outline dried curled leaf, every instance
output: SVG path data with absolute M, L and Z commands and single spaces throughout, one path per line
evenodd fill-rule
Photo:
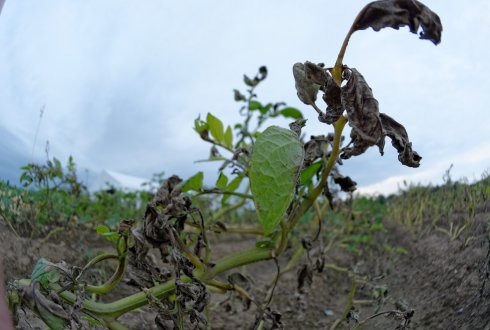
M 442 26 L 439 16 L 422 3 L 416 0 L 381 0 L 369 3 L 362 9 L 352 27 L 352 32 L 369 28 L 370 27 L 377 31 L 386 27 L 390 27 L 397 29 L 402 26 L 408 26 L 411 32 L 416 34 L 421 26 L 420 39 L 426 39 L 432 41 L 435 45 L 439 44 L 441 40 Z
M 403 125 L 402 125 L 384 113 L 380 113 L 380 118 L 386 135 L 391 138 L 392 143 L 393 147 L 397 150 L 399 154 L 398 157 L 399 161 L 403 164 L 410 167 L 419 167 L 422 157 L 416 152 L 412 150 L 412 146 L 409 140 L 408 135 Z
M 333 175 L 333 179 L 335 183 L 339 185 L 342 191 L 347 192 L 352 192 L 354 191 L 358 188 L 356 187 L 357 183 L 354 181 L 348 176 L 344 176 L 339 173 L 334 173 Z
M 179 185 L 183 180 L 176 175 L 169 177 L 159 189 L 152 201 L 148 203 L 145 213 L 144 231 L 144 235 L 147 240 L 156 246 L 170 242 L 169 231 L 172 227 L 179 233 L 183 230 L 184 224 L 188 214 L 191 210 L 191 200 L 186 196 L 182 195 L 182 190 Z
M 329 74 L 324 88 L 325 92 L 323 98 L 327 105 L 326 113 L 325 116 L 319 118 L 321 122 L 324 122 L 328 124 L 331 124 L 335 122 L 339 119 L 343 112 L 341 97 L 341 88 L 334 80 Z
M 308 105 L 313 105 L 317 98 L 317 94 L 319 90 L 321 85 L 312 79 L 313 78 L 311 75 L 307 75 L 307 67 L 302 63 L 296 63 L 293 67 L 293 74 L 295 81 L 295 85 L 297 92 L 298 98 L 304 103 Z
M 418 167 L 422 158 L 417 152 L 413 151 L 405 128 L 399 123 L 387 115 L 379 112 L 377 100 L 374 97 L 370 88 L 362 75 L 354 68 L 350 69 L 346 67 L 348 83 L 342 89 L 342 104 L 346 111 L 349 119 L 349 124 L 352 128 L 351 135 L 351 143 L 343 151 L 340 157 L 346 159 L 364 153 L 370 146 L 377 145 L 383 156 L 384 140 L 385 136 L 389 136 L 392 140 L 392 144 L 397 150 L 399 154 L 398 158 L 401 163 L 410 167 Z
M 379 141 L 383 135 L 381 122 L 379 117 L 378 102 L 374 97 L 371 89 L 366 82 L 363 76 L 354 68 L 346 70 L 350 70 L 350 75 L 347 84 L 342 89 L 342 103 L 347 113 L 349 120 L 349 124 L 361 139 L 373 145 Z
M 308 289 L 310 288 L 313 281 L 313 270 L 308 264 L 304 264 L 298 271 L 298 280 L 297 278 L 298 284 L 298 291 L 302 293 L 306 290 L 304 289 Z
M 366 82 L 363 76 L 354 68 L 350 69 L 346 67 L 346 72 L 348 72 L 348 82 L 342 89 L 342 104 L 347 113 L 349 120 L 349 125 L 352 127 L 351 136 L 353 147 L 346 148 L 340 158 L 346 159 L 352 156 L 359 155 L 365 152 L 369 147 L 379 143 L 384 136 L 381 122 L 379 115 L 378 102 L 374 97 L 371 89 Z

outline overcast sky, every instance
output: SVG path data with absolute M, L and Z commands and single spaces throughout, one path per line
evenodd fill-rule
M 368 1 L 281 1 L 239 0 L 231 1 L 103 0 L 66 1 L 60 0 L 6 0 L 0 20 L 0 179 L 12 179 L 19 165 L 30 160 L 45 161 L 45 142 L 49 141 L 51 155 L 65 161 L 71 154 L 80 168 L 98 172 L 106 169 L 144 177 L 162 171 L 187 177 L 203 168 L 208 177 L 214 176 L 218 167 L 193 161 L 209 157 L 209 147 L 192 129 L 194 117 L 211 112 L 228 124 L 239 122 L 238 105 L 233 99 L 233 88 L 244 90 L 242 79 L 244 73 L 253 76 L 262 64 L 269 68 L 269 78 L 256 90 L 262 102 L 285 102 L 302 110 L 308 119 L 306 134 L 326 134 L 331 128 L 316 122 L 316 113 L 297 99 L 292 72 L 293 63 L 307 60 L 332 66 L 344 37 L 357 13 Z M 418 169 L 402 166 L 388 141 L 383 158 L 374 147 L 367 153 L 346 161 L 342 172 L 357 181 L 363 192 L 391 192 L 404 180 L 437 184 L 452 163 L 454 178 L 465 176 L 473 181 L 490 167 L 489 78 L 490 1 L 474 0 L 470 2 L 433 0 L 424 2 L 441 17 L 444 29 L 440 46 L 420 40 L 406 28 L 399 30 L 385 29 L 377 33 L 370 30 L 355 32 L 343 63 L 356 68 L 364 75 L 380 105 L 380 109 L 406 126 L 415 150 L 424 157 Z M 39 123 L 40 110 L 44 107 L 43 117 Z M 270 123 L 286 125 L 284 120 Z

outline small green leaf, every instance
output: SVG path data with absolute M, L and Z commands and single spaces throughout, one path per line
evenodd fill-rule
M 221 172 L 220 173 L 216 183 L 216 187 L 220 189 L 225 190 L 228 183 L 228 179 L 226 175 Z
M 244 177 L 243 175 L 239 175 L 233 179 L 228 185 L 226 188 L 226 190 L 232 192 L 236 191 L 239 187 Z M 226 203 L 226 201 L 232 196 L 230 195 L 223 195 L 222 200 L 222 204 Z
M 207 130 L 209 130 L 209 125 L 205 122 L 200 119 L 200 117 L 199 117 L 194 120 L 194 129 L 197 133 L 201 134 L 203 132 Z
M 303 118 L 301 111 L 295 108 L 290 107 L 286 107 L 288 108 L 283 109 L 279 112 L 282 116 L 286 118 L 301 119 Z
M 226 146 L 231 149 L 233 148 L 233 135 L 232 130 L 230 126 L 228 126 L 224 134 L 224 142 L 225 146 Z
M 103 225 L 98 225 L 96 228 L 96 230 L 97 234 L 101 235 L 101 236 L 109 232 L 110 232 L 110 230 L 107 226 Z
M 208 113 L 206 119 L 207 124 L 209 125 L 209 129 L 216 142 L 222 142 L 224 137 L 224 127 L 222 121 L 210 113 Z
M 238 189 L 244 177 L 243 175 L 239 175 L 233 179 L 228 185 L 227 187 L 227 191 L 231 191 L 232 192 L 236 191 L 236 189 Z
M 200 171 L 185 182 L 182 189 L 183 192 L 192 191 L 201 191 L 203 184 L 203 180 L 204 176 L 202 171 Z
M 254 144 L 249 173 L 251 188 L 260 223 L 266 235 L 270 233 L 282 220 L 292 200 L 304 156 L 304 149 L 296 134 L 290 130 L 275 126 L 271 126 L 264 131 L 258 138 Z
M 323 161 L 319 161 L 312 164 L 303 170 L 300 175 L 300 183 L 304 185 L 312 179 L 313 177 L 318 171 L 321 168 Z
M 104 225 L 98 225 L 96 228 L 96 233 L 105 238 L 111 242 L 116 243 L 118 241 L 120 234 L 116 232 L 112 232 L 109 227 L 108 227 Z
M 251 100 L 249 103 L 248 109 L 253 111 L 254 110 L 259 110 L 263 108 L 262 104 L 261 103 L 257 101 Z
M 263 114 L 265 114 L 272 108 L 272 104 L 270 103 L 269 103 L 265 106 L 264 106 L 258 110 Z

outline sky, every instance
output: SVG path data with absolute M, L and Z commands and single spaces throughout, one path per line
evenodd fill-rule
M 209 183 L 216 177 L 217 164 L 194 162 L 208 157 L 210 145 L 202 141 L 193 130 L 193 120 L 210 112 L 227 124 L 240 122 L 239 105 L 233 99 L 233 89 L 245 90 L 242 80 L 243 74 L 253 76 L 261 65 L 268 66 L 269 76 L 256 91 L 263 103 L 282 101 L 303 111 L 308 121 L 304 130 L 307 135 L 327 134 L 333 128 L 317 122 L 315 111 L 300 102 L 296 95 L 292 70 L 293 63 L 308 61 L 333 65 L 344 37 L 357 13 L 368 2 L 358 0 L 344 1 L 240 0 L 230 1 L 104 0 L 67 1 L 59 0 L 6 0 L 0 18 L 0 179 L 17 181 L 20 166 L 30 161 L 45 162 L 45 142 L 49 140 L 49 155 L 64 161 L 72 154 L 79 169 L 97 173 L 106 169 L 149 179 L 153 173 L 177 174 L 185 178 L 203 169 Z M 423 2 L 439 15 L 443 25 L 442 42 L 437 46 L 410 33 L 408 28 L 358 31 L 351 39 L 344 63 L 359 70 L 364 75 L 380 105 L 380 109 L 404 125 L 408 132 L 414 148 L 423 158 L 419 169 L 408 168 L 398 162 L 396 152 L 388 141 L 383 158 L 373 147 L 366 154 L 346 160 L 340 171 L 358 182 L 359 191 L 369 193 L 388 193 L 396 191 L 403 181 L 426 184 L 440 184 L 444 173 L 453 163 L 452 178 L 478 179 L 490 167 L 489 92 L 489 75 L 490 1 L 474 0 L 470 3 L 429 0 Z M 287 121 L 276 120 L 269 123 L 286 127 Z

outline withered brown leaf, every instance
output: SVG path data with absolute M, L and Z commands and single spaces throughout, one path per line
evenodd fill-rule
M 334 173 L 332 177 L 333 177 L 334 182 L 339 185 L 342 191 L 347 192 L 352 192 L 354 191 L 358 188 L 355 186 L 358 184 L 354 181 L 348 176 L 344 176 L 339 173 Z
M 369 28 L 370 27 L 377 31 L 386 27 L 390 27 L 397 29 L 402 26 L 408 26 L 411 32 L 416 34 L 421 26 L 420 39 L 426 39 L 432 41 L 435 45 L 439 44 L 441 40 L 442 26 L 439 16 L 426 6 L 417 0 L 382 0 L 371 2 L 364 7 L 358 15 L 352 27 L 352 32 Z
M 379 117 L 378 101 L 374 97 L 371 89 L 361 74 L 354 68 L 351 69 L 347 67 L 344 69 L 349 71 L 347 84 L 342 89 L 342 104 L 347 113 L 349 121 L 349 125 L 352 127 L 351 136 L 353 147 L 345 148 L 341 158 L 346 159 L 364 153 L 369 147 L 378 144 L 384 136 L 381 121 Z
M 342 104 L 346 111 L 349 119 L 349 124 L 352 128 L 351 135 L 351 143 L 343 151 L 340 157 L 346 159 L 363 153 L 371 146 L 377 145 L 383 156 L 384 141 L 386 135 L 392 139 L 392 145 L 396 148 L 399 154 L 398 158 L 401 163 L 410 167 L 418 167 L 422 158 L 417 152 L 413 151 L 405 127 L 387 115 L 379 112 L 378 103 L 374 97 L 370 88 L 362 75 L 354 68 L 345 67 L 348 73 L 348 82 L 342 89 Z
M 328 124 L 331 124 L 335 122 L 339 119 L 343 112 L 341 97 L 341 88 L 334 80 L 329 74 L 327 80 L 325 84 L 325 92 L 322 99 L 326 102 L 327 106 L 326 113 L 324 118 L 319 118 L 321 122 L 324 122 Z
M 317 94 L 320 88 L 321 84 L 318 83 L 317 75 L 312 75 L 310 71 L 311 71 L 311 67 L 307 68 L 306 64 L 300 63 L 296 63 L 293 67 L 293 74 L 295 81 L 295 85 L 297 92 L 298 98 L 304 103 L 308 105 L 313 105 L 317 98 Z
M 412 167 L 419 167 L 422 157 L 416 152 L 412 150 L 412 145 L 409 141 L 408 135 L 404 126 L 399 123 L 389 116 L 383 113 L 380 113 L 380 118 L 386 135 L 391 138 L 392 145 L 399 152 L 398 158 L 401 163 L 407 166 Z

